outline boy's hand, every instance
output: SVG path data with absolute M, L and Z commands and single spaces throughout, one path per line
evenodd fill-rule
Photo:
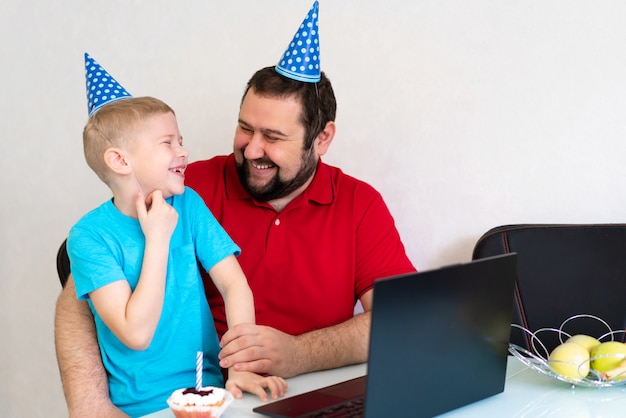
M 240 399 L 245 391 L 249 392 L 258 396 L 261 401 L 266 402 L 268 399 L 267 392 L 268 390 L 273 400 L 283 396 L 287 390 L 287 383 L 284 379 L 277 376 L 263 376 L 250 372 L 241 372 L 235 371 L 231 368 L 229 371 L 229 377 L 225 385 L 227 390 L 232 393 L 235 398 Z
M 146 238 L 166 239 L 170 238 L 177 224 L 178 214 L 174 208 L 165 201 L 160 190 L 154 190 L 145 200 L 142 193 L 138 193 L 136 200 L 136 207 L 138 219 L 142 230 Z

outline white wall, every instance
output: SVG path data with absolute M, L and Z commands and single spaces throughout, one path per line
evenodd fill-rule
M 558 0 L 526 1 L 419 0 L 415 1 L 320 0 L 321 65 L 334 84 L 338 101 L 338 134 L 325 161 L 341 166 L 346 172 L 369 182 L 381 191 L 393 212 L 410 256 L 420 270 L 470 259 L 473 244 L 485 230 L 500 224 L 542 222 L 624 222 L 625 196 L 621 189 L 625 177 L 626 99 L 626 3 L 619 1 Z M 56 2 L 13 0 L 0 9 L 0 193 L 1 250 L 0 271 L 0 417 L 66 417 L 53 345 L 53 311 L 59 288 L 54 265 L 57 247 L 78 217 L 110 196 L 82 159 L 81 132 L 87 117 L 82 53 L 87 51 L 133 94 L 159 96 L 175 108 L 192 160 L 230 151 L 241 92 L 249 76 L 260 67 L 276 63 L 313 0 L 151 0 L 63 0 Z

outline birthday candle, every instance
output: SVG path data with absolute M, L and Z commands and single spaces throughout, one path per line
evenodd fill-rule
M 197 353 L 196 360 L 196 391 L 200 391 L 202 387 L 202 383 L 203 361 L 203 355 L 202 351 L 198 351 Z

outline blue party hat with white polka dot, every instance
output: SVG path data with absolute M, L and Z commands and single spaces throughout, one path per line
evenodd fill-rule
M 319 4 L 316 0 L 307 15 L 298 29 L 289 45 L 275 68 L 277 72 L 289 78 L 300 81 L 307 82 L 319 82 L 321 77 L 320 60 L 320 50 L 318 28 L 318 20 Z
M 106 104 L 118 100 L 132 97 L 106 70 L 87 53 L 85 53 L 86 86 L 86 90 L 88 106 L 88 113 L 90 117 L 99 109 Z

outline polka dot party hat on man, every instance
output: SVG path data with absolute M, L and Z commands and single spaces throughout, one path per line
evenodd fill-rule
M 86 87 L 88 106 L 88 112 L 89 116 L 93 115 L 97 110 L 106 104 L 121 99 L 132 97 L 124 88 L 87 53 L 85 53 Z
M 277 72 L 289 78 L 300 81 L 307 82 L 317 82 L 321 79 L 320 58 L 320 50 L 318 30 L 318 16 L 319 4 L 316 0 L 281 58 L 278 64 L 275 68 Z

